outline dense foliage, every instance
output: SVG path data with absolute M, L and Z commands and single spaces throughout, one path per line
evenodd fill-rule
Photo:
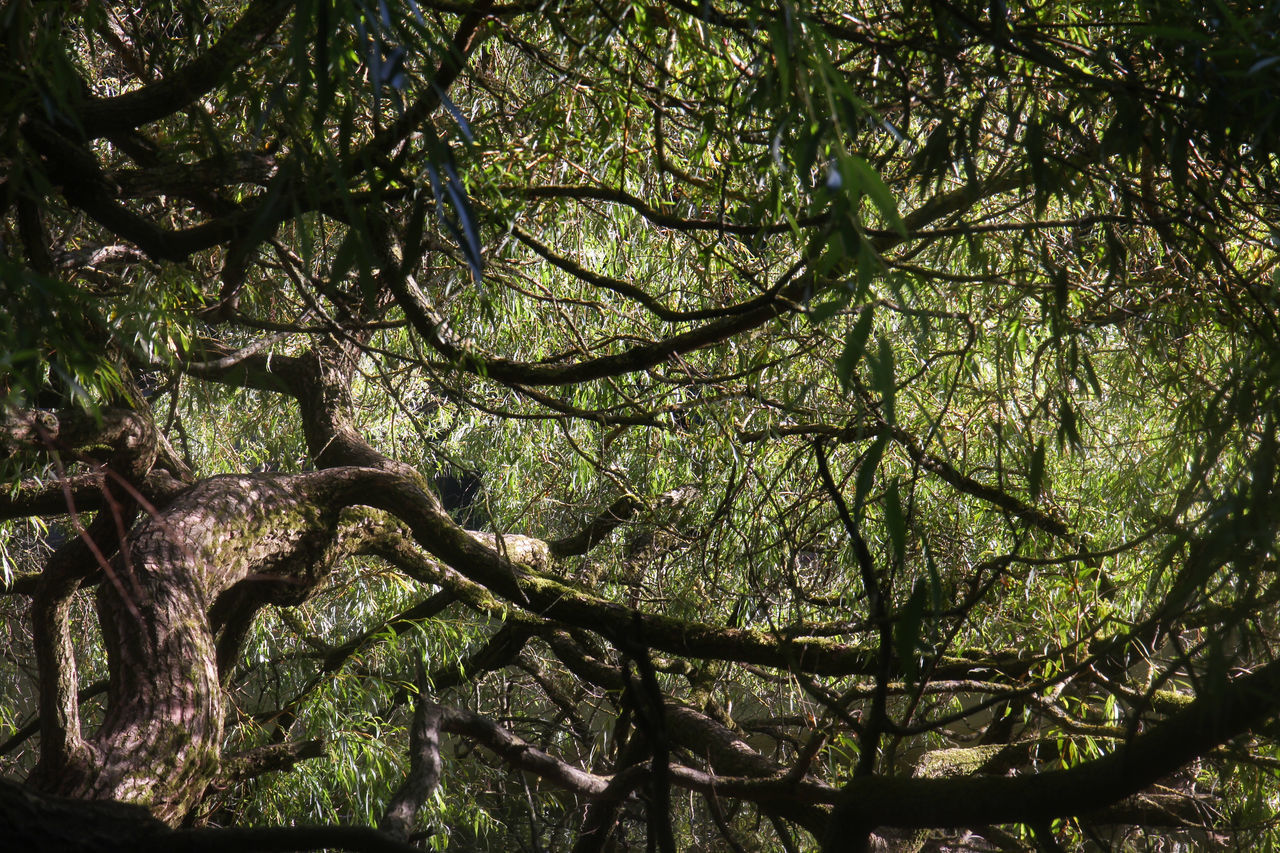
M 632 849 L 1155 849 L 1276 844 L 1279 697 L 1276 473 L 1280 323 L 1277 268 L 1280 6 L 1226 2 L 610 2 L 182 2 L 69 4 L 13 0 L 2 5 L 0 228 L 4 496 L 0 768 L 26 785 L 0 788 L 0 825 L 48 848 L 122 849 L 180 826 L 187 843 L 268 843 L 227 827 L 325 825 L 327 835 L 277 829 L 270 849 Z M 146 807 L 80 811 L 50 795 Z

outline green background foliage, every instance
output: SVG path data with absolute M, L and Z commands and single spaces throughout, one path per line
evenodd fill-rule
M 1277 386 L 1276 169 L 1279 6 L 1232 3 L 737 2 L 733 3 L 154 3 L 134 11 L 96 0 L 75 7 L 18 1 L 4 7 L 0 380 L 7 411 L 128 406 L 148 413 L 197 479 L 221 473 L 291 474 L 316 468 L 295 400 L 270 385 L 271 357 L 303 359 L 330 339 L 359 351 L 348 385 L 352 425 L 368 444 L 434 482 L 474 476 L 482 485 L 458 523 L 501 536 L 569 537 L 622 495 L 640 509 L 587 552 L 559 559 L 551 574 L 598 599 L 677 620 L 751 632 L 782 650 L 801 636 L 864 651 L 874 666 L 841 675 L 656 649 L 652 663 L 663 695 L 717 720 L 781 772 L 796 765 L 837 789 L 855 776 L 920 777 L 931 750 L 1004 743 L 1023 749 L 1018 775 L 1084 766 L 1274 658 Z M 263 611 L 239 651 L 228 682 L 228 754 L 289 739 L 322 743 L 319 758 L 211 790 L 192 820 L 209 824 L 376 823 L 407 767 L 407 729 L 422 665 L 432 700 L 480 713 L 569 764 L 603 776 L 620 771 L 638 700 L 580 677 L 547 637 L 564 630 L 586 655 L 627 667 L 635 661 L 613 636 L 531 613 L 500 597 L 401 619 L 450 580 L 435 561 L 414 576 L 373 556 L 342 559 L 303 603 Z M 1275 731 L 1257 725 L 1224 747 L 1192 756 L 1154 807 L 991 828 L 989 844 L 1127 848 L 1275 845 Z M 432 849 L 572 849 L 587 801 L 454 735 L 445 741 L 442 781 L 418 818 Z M 673 791 L 667 817 L 680 849 L 798 849 L 820 843 L 756 801 Z M 2 601 L 9 638 L 0 722 L 15 733 L 37 710 L 29 640 L 17 594 Z M 72 526 L 64 515 L 13 511 L 0 543 L 6 582 L 31 575 Z M 14 491 L 88 464 L 15 452 L 4 464 Z M 81 685 L 107 673 L 86 592 L 76 603 Z M 618 843 L 638 847 L 655 829 L 644 797 L 623 807 Z M 516 625 L 534 635 L 518 654 L 491 667 L 476 652 Z M 173 84 L 172 108 L 132 121 L 127 94 Z M 4 771 L 20 775 L 36 760 L 31 741 L 15 739 L 4 747 Z M 280 19 L 262 39 L 225 39 L 257 14 Z M 183 73 L 220 49 L 228 58 L 191 80 Z M 939 850 L 960 837 L 958 828 L 915 840 Z M 684 745 L 671 758 L 706 770 L 705 758 Z

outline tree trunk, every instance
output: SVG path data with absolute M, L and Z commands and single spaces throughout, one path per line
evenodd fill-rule
M 224 713 L 215 636 L 228 622 L 245 623 L 244 612 L 211 614 L 222 596 L 254 611 L 264 603 L 301 601 L 319 578 L 336 532 L 337 514 L 325 474 L 289 476 L 227 476 L 208 479 L 188 490 L 160 514 L 145 519 L 130 535 L 127 548 L 113 560 L 98 593 L 98 606 L 110 672 L 106 716 L 97 733 L 58 765 L 42 760 L 30 782 L 40 789 L 66 797 L 112 799 L 145 806 L 157 818 L 174 825 L 193 807 L 219 772 Z M 68 741 L 78 744 L 78 732 L 68 732 Z

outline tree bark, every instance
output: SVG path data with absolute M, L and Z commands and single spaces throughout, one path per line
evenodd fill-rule
M 102 725 L 73 760 L 43 763 L 31 782 L 46 792 L 85 799 L 112 799 L 144 805 L 157 817 L 172 825 L 184 816 L 219 772 L 224 713 L 211 611 L 222 596 L 238 596 L 238 607 L 255 609 L 266 602 L 302 600 L 321 575 L 337 528 L 338 508 L 328 493 L 329 478 L 321 474 L 293 476 L 226 476 L 207 479 L 177 498 L 163 513 L 146 518 L 131 534 L 129 553 L 112 560 L 110 578 L 99 587 L 98 607 L 110 673 L 106 714 Z

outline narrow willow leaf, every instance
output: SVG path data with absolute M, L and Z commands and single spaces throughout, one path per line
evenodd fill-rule
M 919 664 L 917 653 L 922 646 L 924 617 L 926 610 L 928 591 L 928 586 L 921 581 L 917 581 L 907 602 L 899 612 L 893 630 L 895 654 L 908 680 L 913 680 L 919 675 Z
M 792 68 L 790 52 L 790 39 L 786 23 L 783 16 L 776 16 L 770 20 L 768 27 L 771 39 L 771 44 L 777 70 L 780 93 L 784 95 L 792 90 Z
M 1028 481 L 1028 487 L 1031 499 L 1037 500 L 1042 491 L 1045 467 L 1045 444 L 1042 438 L 1033 451 L 1029 462 Z
M 883 418 L 891 424 L 895 422 L 895 404 L 896 386 L 894 357 L 891 345 L 887 337 L 882 336 L 879 342 L 878 353 L 868 360 L 875 389 L 880 392 L 883 408 Z
M 889 483 L 885 493 L 884 504 L 884 512 L 885 524 L 888 534 L 891 548 L 891 553 L 895 564 L 901 565 L 905 557 L 907 534 L 906 520 L 902 505 L 898 481 L 896 478 Z
M 848 155 L 848 161 L 852 170 L 851 179 L 872 201 L 888 225 L 903 237 L 907 237 L 907 231 L 898 209 L 895 197 L 876 170 L 862 157 L 855 155 Z
M 870 492 L 878 468 L 888 441 L 888 436 L 881 436 L 873 444 L 860 464 L 855 480 L 854 506 L 853 513 L 856 519 L 860 519 L 867 496 Z
M 925 558 L 926 566 L 929 577 L 929 585 L 932 608 L 935 613 L 943 610 L 944 604 L 944 595 L 939 571 L 927 538 L 921 537 L 921 543 Z
M 861 310 L 857 320 L 847 336 L 843 350 L 836 363 L 836 373 L 843 387 L 847 389 L 852 386 L 852 377 L 858 363 L 862 359 L 873 322 L 873 310 L 871 306 L 865 306 Z

